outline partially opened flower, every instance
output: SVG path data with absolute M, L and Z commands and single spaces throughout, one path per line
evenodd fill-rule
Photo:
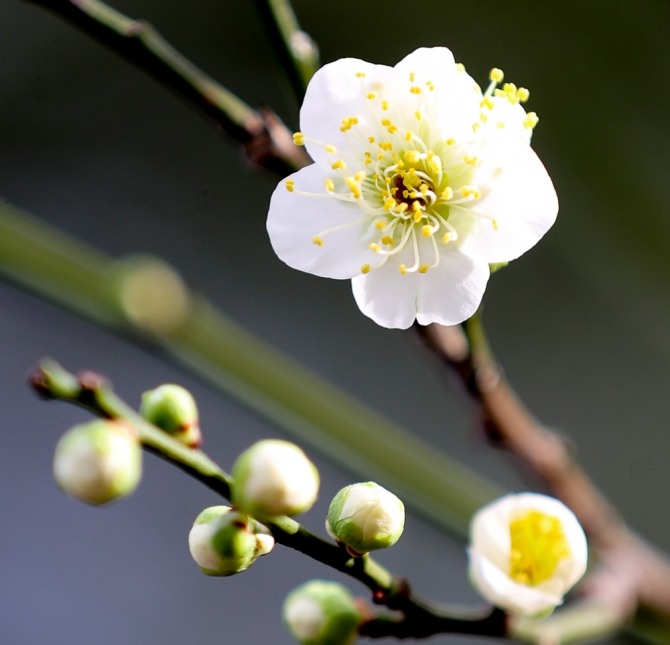
M 300 115 L 302 131 L 293 136 L 296 143 L 305 145 L 315 163 L 293 174 L 278 186 L 272 197 L 267 226 L 277 256 L 292 267 L 324 277 L 352 280 L 354 296 L 362 311 L 382 326 L 406 328 L 414 322 L 456 324 L 472 315 L 480 303 L 489 277 L 489 265 L 511 261 L 532 247 L 553 224 L 559 207 L 550 177 L 528 143 L 538 118 L 521 107 L 530 93 L 508 82 L 498 89 L 503 73 L 494 68 L 488 88 L 483 92 L 446 48 L 418 49 L 392 68 L 355 59 L 343 59 L 322 67 L 311 80 Z
M 524 493 L 508 495 L 484 507 L 474 516 L 471 527 L 470 576 L 475 587 L 491 603 L 518 615 L 531 616 L 546 614 L 562 603 L 564 596 L 585 573 L 587 565 L 587 544 L 584 532 L 574 514 L 560 501 L 540 494 Z

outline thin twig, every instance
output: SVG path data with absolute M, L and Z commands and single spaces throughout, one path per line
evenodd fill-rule
M 289 0 L 254 0 L 259 12 L 264 21 L 275 48 L 279 56 L 279 61 L 292 87 L 296 100 L 301 103 L 308 83 L 312 76 L 319 66 L 319 54 L 317 45 L 308 34 L 301 29 Z
M 239 143 L 252 163 L 284 174 L 306 165 L 309 161 L 303 150 L 293 145 L 290 135 L 277 116 L 269 109 L 256 111 L 229 90 L 206 74 L 177 51 L 147 22 L 129 18 L 99 0 L 26 0 L 49 10 L 63 18 L 134 65 L 143 70 L 186 101 L 215 124 L 217 128 Z
M 342 548 L 317 536 L 291 518 L 284 516 L 265 523 L 277 542 L 354 578 L 370 589 L 374 603 L 402 613 L 402 617 L 391 621 L 373 618 L 365 623 L 363 635 L 374 639 L 396 634 L 401 638 L 424 638 L 440 633 L 457 633 L 493 636 L 504 636 L 507 626 L 506 616 L 499 611 L 474 612 L 467 614 L 450 612 L 437 608 L 415 596 L 406 581 L 396 577 L 370 557 L 353 558 Z M 87 371 L 75 376 L 53 361 L 46 360 L 31 373 L 29 381 L 32 388 L 43 398 L 60 400 L 80 406 L 103 418 L 120 419 L 135 429 L 142 444 L 146 449 L 179 468 L 225 498 L 229 500 L 233 479 L 203 452 L 186 446 L 148 422 L 117 396 L 105 378 L 93 372 Z
M 419 329 L 423 341 L 459 378 L 481 410 L 484 428 L 494 444 L 507 450 L 534 472 L 552 494 L 559 498 L 573 510 L 588 534 L 592 549 L 597 554 L 598 565 L 582 585 L 583 606 L 597 607 L 599 612 L 609 620 L 609 629 L 627 624 L 640 608 L 653 612 L 666 627 L 670 640 L 670 564 L 668 558 L 635 534 L 593 484 L 578 464 L 565 442 L 538 422 L 515 394 L 505 379 L 488 346 L 480 314 L 476 314 L 464 327 L 465 333 L 459 328 L 434 325 Z M 564 624 L 568 629 L 570 622 L 556 620 L 544 629 L 558 629 L 557 625 Z M 582 612 L 590 617 L 595 614 Z

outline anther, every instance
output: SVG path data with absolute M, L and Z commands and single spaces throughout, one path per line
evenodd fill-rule
M 322 238 L 320 236 L 316 235 L 315 235 L 312 240 L 314 244 L 320 247 L 323 246 L 324 242 Z
M 347 166 L 343 159 L 339 159 L 332 164 L 331 167 L 334 171 L 339 169 L 344 170 L 348 167 Z
M 504 73 L 501 69 L 497 68 L 492 68 L 489 75 L 490 80 L 496 83 L 501 83 L 504 77 Z
M 370 272 L 371 268 L 369 264 L 365 264 L 361 266 L 361 272 L 362 274 L 366 274 Z
M 298 146 L 303 146 L 305 145 L 304 134 L 301 132 L 297 132 L 293 133 L 293 143 Z
M 326 179 L 324 183 L 325 183 L 326 190 L 330 193 L 334 192 L 335 187 L 334 182 L 330 179 Z
M 425 264 L 421 264 L 418 269 L 418 272 L 422 274 L 423 274 L 427 273 L 430 267 L 429 265 Z
M 377 243 L 373 242 L 371 243 L 370 243 L 368 248 L 372 251 L 376 253 L 378 253 L 381 249 L 380 245 Z
M 289 193 L 290 192 L 294 192 L 295 185 L 295 181 L 291 179 L 287 179 L 285 183 L 285 186 Z

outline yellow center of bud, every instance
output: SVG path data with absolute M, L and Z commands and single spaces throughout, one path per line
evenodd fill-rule
M 511 550 L 509 575 L 515 581 L 523 585 L 536 586 L 553 576 L 560 562 L 570 555 L 570 551 L 561 522 L 558 518 L 536 511 L 530 511 L 510 523 Z

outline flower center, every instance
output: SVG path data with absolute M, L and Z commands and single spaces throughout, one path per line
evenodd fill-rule
M 509 576 L 518 583 L 530 586 L 535 586 L 552 577 L 561 561 L 570 556 L 570 549 L 561 523 L 558 518 L 536 511 L 530 511 L 510 523 L 511 552 Z

